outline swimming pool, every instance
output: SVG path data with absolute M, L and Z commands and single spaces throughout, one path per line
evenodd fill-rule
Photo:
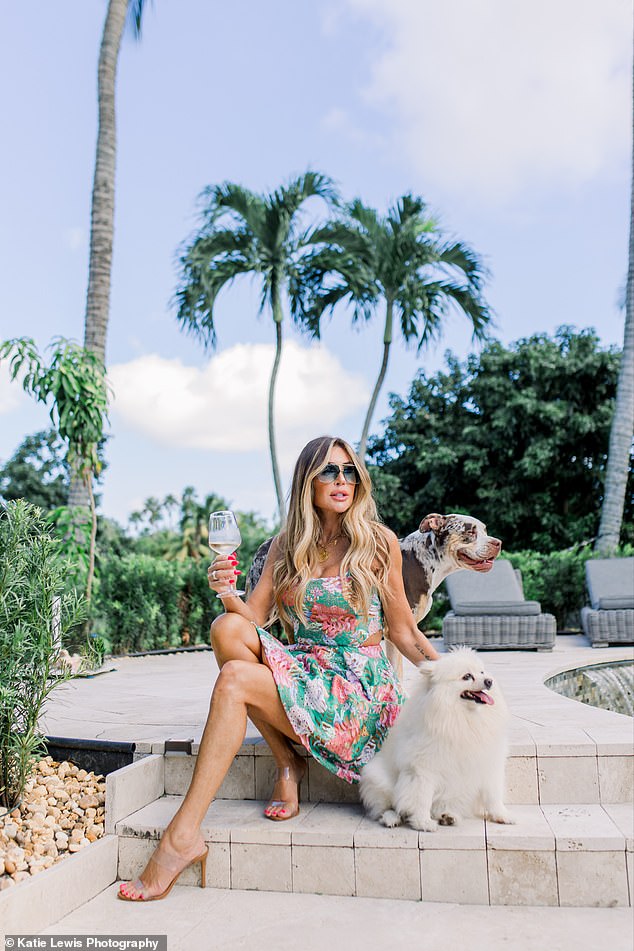
M 587 666 L 562 672 L 545 680 L 545 685 L 561 695 L 580 702 L 630 716 L 634 716 L 634 660 L 623 660 Z

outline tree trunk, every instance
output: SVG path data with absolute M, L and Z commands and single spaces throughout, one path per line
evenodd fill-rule
M 69 508 L 90 508 L 90 492 L 85 478 L 82 476 L 80 460 L 74 460 L 70 467 L 70 480 L 68 502 Z
M 386 317 L 384 333 L 384 344 L 382 364 L 375 385 L 365 419 L 358 452 L 360 459 L 365 460 L 367 442 L 370 425 L 375 408 L 378 396 L 384 381 L 386 373 L 392 336 L 393 314 L 393 302 L 388 298 L 386 306 Z
M 631 196 L 631 207 L 628 272 L 626 295 L 626 312 L 623 349 L 618 379 L 615 406 L 611 427 L 600 526 L 594 549 L 598 553 L 609 557 L 618 546 L 622 522 L 634 425 L 634 154 L 633 150 Z
M 92 197 L 89 272 L 85 319 L 84 345 L 95 352 L 105 364 L 106 341 L 110 297 L 114 218 L 116 147 L 115 102 L 116 73 L 119 53 L 127 12 L 128 0 L 109 0 L 100 50 L 98 69 L 98 98 L 99 120 Z
M 274 401 L 275 389 L 281 356 L 282 346 L 282 315 L 281 304 L 275 294 L 272 303 L 276 334 L 276 351 L 270 381 L 268 396 L 268 424 L 270 453 L 274 483 L 281 527 L 284 527 L 286 520 L 286 511 L 277 457 L 274 420 Z
M 88 610 L 90 613 L 90 608 L 95 565 L 95 552 L 97 525 L 97 519 L 95 502 L 92 487 L 92 474 L 88 473 L 87 481 L 89 493 L 91 525 L 89 553 L 89 561 L 86 585 L 86 599 L 88 606 Z M 91 621 L 89 616 L 86 623 Z
M 98 68 L 98 131 L 92 195 L 89 270 L 84 329 L 84 346 L 97 354 L 105 364 L 106 341 L 109 312 L 114 224 L 115 171 L 116 157 L 115 94 L 116 74 L 119 52 L 127 14 L 128 0 L 109 0 L 100 49 Z M 78 470 L 73 466 L 69 494 L 69 506 L 74 507 L 79 505 L 90 507 L 90 498 L 88 489 Z

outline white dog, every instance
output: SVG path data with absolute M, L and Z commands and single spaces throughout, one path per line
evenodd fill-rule
M 429 832 L 437 830 L 436 820 L 442 825 L 452 825 L 461 818 L 475 814 L 500 823 L 513 823 L 503 803 L 508 711 L 501 693 L 483 667 L 479 656 L 471 648 L 461 647 L 451 651 L 438 660 L 419 665 L 422 681 L 405 705 L 378 754 L 362 770 L 360 785 L 361 799 L 370 816 L 391 828 L 406 820 L 413 828 Z

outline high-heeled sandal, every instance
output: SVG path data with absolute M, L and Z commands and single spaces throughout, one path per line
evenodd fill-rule
M 132 882 L 122 882 L 116 897 L 122 900 L 135 902 L 144 902 L 162 899 L 166 897 L 180 876 L 186 869 L 199 863 L 201 867 L 201 887 L 205 888 L 206 878 L 206 861 L 208 854 L 208 846 L 204 851 L 191 860 L 185 865 L 179 868 L 180 862 L 176 855 L 166 855 L 158 848 L 149 860 L 175 874 L 166 888 L 160 894 L 147 897 L 143 897 L 144 884 L 140 878 Z M 136 897 L 128 896 L 120 890 L 127 884 L 131 884 L 135 891 L 141 893 Z
M 289 802 L 282 800 L 271 800 L 264 811 L 264 816 L 273 821 L 285 821 L 293 818 L 298 815 L 300 811 L 299 800 L 300 787 L 302 782 L 305 770 L 297 781 L 291 775 L 291 767 L 282 767 L 278 769 L 276 782 L 282 780 L 296 781 L 297 785 L 297 792 L 298 800 L 296 808 L 287 815 L 273 815 L 268 813 L 268 810 L 279 807 L 288 808 Z

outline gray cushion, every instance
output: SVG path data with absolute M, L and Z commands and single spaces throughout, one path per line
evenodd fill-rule
M 600 610 L 627 610 L 634 609 L 634 596 L 628 597 L 602 597 L 599 599 L 598 608 Z
M 593 559 L 588 560 L 585 566 L 586 580 L 592 606 L 596 609 L 600 609 L 600 602 L 602 598 L 634 598 L 634 557 L 623 558 Z
M 482 601 L 478 602 L 455 602 L 453 608 L 456 615 L 461 616 L 481 616 L 485 615 L 516 616 L 538 615 L 542 614 L 540 602 L 535 601 Z
M 506 601 L 523 602 L 523 593 L 511 563 L 507 560 L 497 559 L 489 572 L 484 573 L 466 569 L 457 571 L 446 578 L 445 582 L 452 607 L 457 603 L 494 602 Z

